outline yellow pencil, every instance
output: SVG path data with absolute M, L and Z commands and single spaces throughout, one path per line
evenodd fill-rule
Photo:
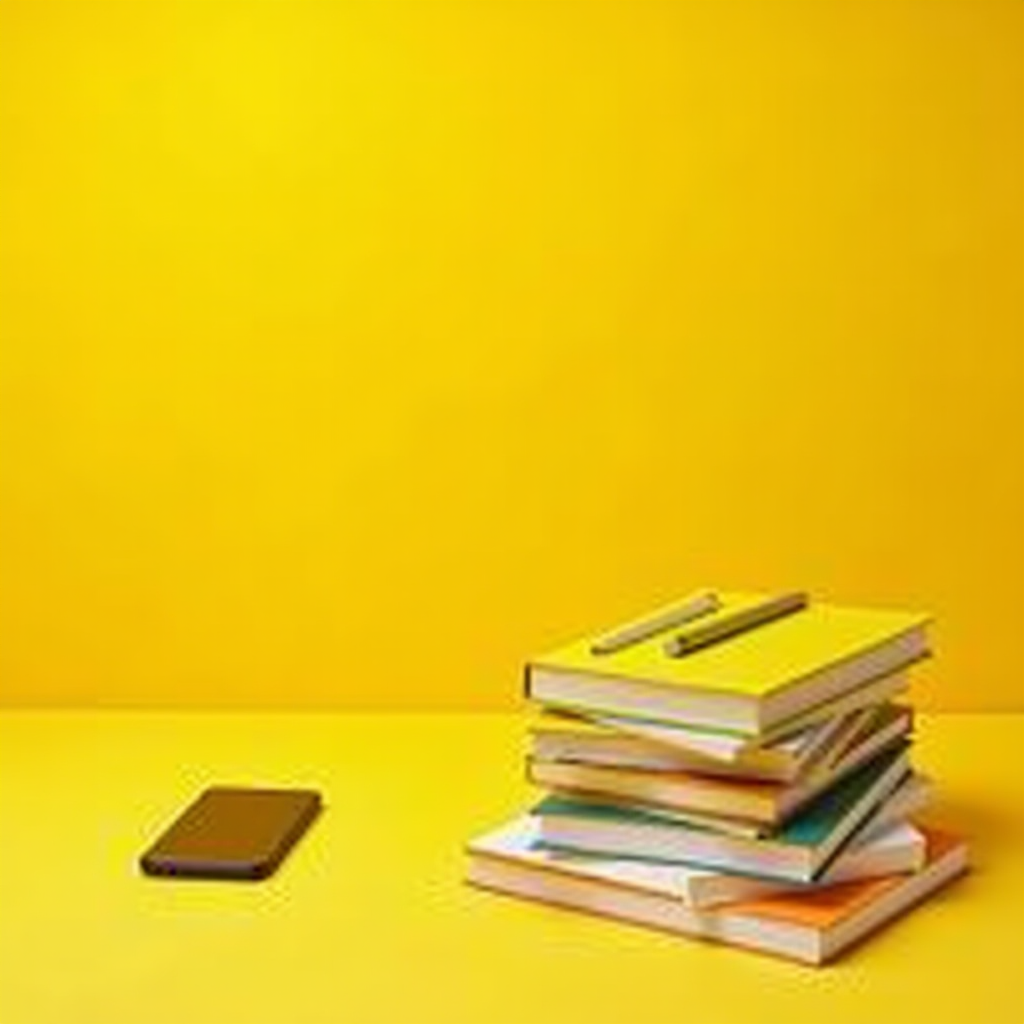
M 653 617 L 623 628 L 596 640 L 591 647 L 591 653 L 595 655 L 609 654 L 653 636 L 660 632 L 686 623 L 717 610 L 720 606 L 720 601 L 712 591 L 701 591 L 691 596 L 679 605 Z
M 740 610 L 731 615 L 716 620 L 674 637 L 665 643 L 664 650 L 668 656 L 677 657 L 718 642 L 805 608 L 808 603 L 808 595 L 802 592 L 793 592 L 776 597 L 754 606 Z

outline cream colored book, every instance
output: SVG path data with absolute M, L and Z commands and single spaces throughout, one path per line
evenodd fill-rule
M 887 704 L 852 711 L 805 728 L 790 736 L 763 746 L 748 746 L 725 758 L 706 753 L 696 745 L 671 744 L 632 728 L 622 720 L 595 720 L 547 711 L 537 716 L 529 730 L 529 756 L 538 761 L 556 761 L 643 770 L 653 772 L 686 772 L 778 782 L 793 782 L 822 762 L 830 763 L 876 731 L 886 730 L 892 738 L 909 730 L 912 718 L 910 710 Z M 673 727 L 652 727 L 658 733 L 690 732 Z
M 829 735 L 828 725 L 852 712 L 890 702 L 906 693 L 909 687 L 909 672 L 901 671 L 871 681 L 832 700 L 819 704 L 768 729 L 758 736 L 744 735 L 696 726 L 653 722 L 637 718 L 597 714 L 590 717 L 592 721 L 616 730 L 645 738 L 661 745 L 696 753 L 721 762 L 740 761 L 769 764 L 773 760 L 767 749 L 792 739 L 813 726 L 825 726 L 823 737 Z

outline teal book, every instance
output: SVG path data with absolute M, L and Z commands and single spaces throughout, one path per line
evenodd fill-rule
M 772 835 L 760 837 L 736 834 L 669 820 L 663 814 L 638 807 L 550 795 L 531 811 L 538 824 L 538 840 L 544 846 L 555 849 L 660 862 L 702 866 L 724 871 L 808 883 L 818 878 L 863 824 L 874 815 L 910 772 L 907 743 L 877 757 L 830 789 Z

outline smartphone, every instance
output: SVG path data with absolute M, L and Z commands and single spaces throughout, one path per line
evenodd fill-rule
M 270 789 L 218 786 L 207 789 L 185 810 L 140 858 L 141 870 L 148 875 L 224 879 L 257 880 L 270 876 L 320 812 L 322 799 L 317 791 L 298 789 Z

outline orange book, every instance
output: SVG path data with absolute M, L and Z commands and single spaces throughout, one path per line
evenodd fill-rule
M 795 923 L 816 929 L 827 930 L 855 917 L 898 889 L 905 880 L 903 876 L 894 875 L 886 877 L 848 882 L 812 891 L 780 894 L 767 898 L 732 904 L 729 909 L 732 914 L 744 914 L 762 918 Z M 927 828 L 920 828 L 926 838 L 927 850 L 924 871 L 963 847 L 962 840 L 947 833 Z

